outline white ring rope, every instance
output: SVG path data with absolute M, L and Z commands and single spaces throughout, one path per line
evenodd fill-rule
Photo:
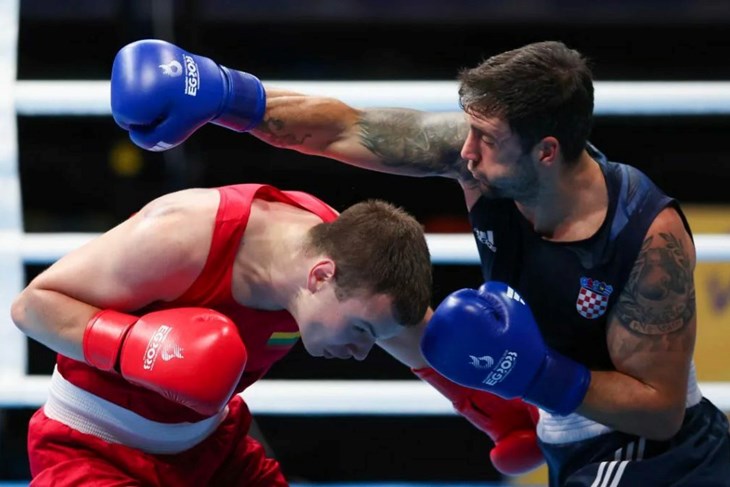
M 0 231 L 0 255 L 7 253 L 19 252 L 25 262 L 31 264 L 50 264 L 72 250 L 81 246 L 99 235 L 94 233 L 27 233 L 17 236 L 11 233 L 5 235 Z M 445 265 L 454 264 L 479 264 L 479 258 L 473 236 L 469 233 L 446 234 L 426 234 L 433 264 Z M 697 261 L 730 261 L 730 235 L 722 234 L 699 234 L 694 236 L 697 250 Z
M 253 412 L 268 414 L 407 414 L 411 415 L 454 414 L 451 404 L 430 386 L 416 379 L 408 381 L 346 381 L 262 380 L 243 393 Z M 596 115 L 730 115 L 730 82 L 596 82 Z M 313 82 L 267 81 L 267 85 L 279 87 L 302 93 L 333 96 L 359 107 L 398 106 L 437 111 L 458 110 L 456 81 Z M 109 81 L 16 81 L 14 88 L 16 113 L 25 116 L 105 116 L 110 114 Z M 89 233 L 24 233 L 20 230 L 0 231 L 0 256 L 19 256 L 26 264 L 49 264 L 98 235 Z M 50 380 L 48 376 L 20 375 L 16 368 L 0 372 L 0 407 L 37 407 L 45 401 Z M 428 234 L 427 238 L 434 264 L 475 264 L 479 262 L 472 234 Z M 730 235 L 695 235 L 699 261 L 730 261 Z M 725 411 L 730 411 L 730 383 L 704 382 L 700 385 L 704 394 Z
M 261 380 L 242 393 L 252 411 L 261 414 L 284 415 L 308 415 L 312 414 L 333 415 L 437 415 L 454 414 L 451 403 L 431 386 L 414 378 L 413 380 L 373 381 L 331 380 Z M 26 376 L 21 379 L 13 376 L 0 376 L 0 407 L 37 407 L 45 402 L 50 382 L 50 376 Z M 727 382 L 703 382 L 699 385 L 703 394 L 722 410 L 730 412 L 730 399 Z
M 633 116 L 656 115 L 707 115 L 730 114 L 730 82 L 715 81 L 639 82 L 623 82 L 606 81 L 595 83 L 595 115 L 629 115 Z M 416 109 L 439 111 L 458 110 L 456 81 L 279 81 L 265 81 L 268 86 L 277 87 L 308 94 L 317 94 L 339 98 L 357 107 L 408 107 Z M 49 116 L 70 115 L 110 115 L 110 83 L 106 81 L 17 81 L 15 87 L 15 105 L 18 114 L 30 116 L 45 115 Z

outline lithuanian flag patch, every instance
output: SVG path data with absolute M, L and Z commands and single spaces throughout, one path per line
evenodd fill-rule
M 267 342 L 267 346 L 272 347 L 279 347 L 292 346 L 300 338 L 300 334 L 297 330 L 296 332 L 274 332 L 269 338 Z

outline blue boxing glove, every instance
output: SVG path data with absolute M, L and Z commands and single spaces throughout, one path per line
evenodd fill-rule
M 479 290 L 463 289 L 452 293 L 437 307 L 427 327 L 421 343 L 423 355 L 430 366 L 452 381 L 467 387 L 485 390 L 507 399 L 520 398 L 554 414 L 565 415 L 573 413 L 583 400 L 590 382 L 590 371 L 584 366 L 552 350 L 545 344 L 530 310 L 521 297 L 505 283 L 491 281 L 484 284 Z
M 162 151 L 180 144 L 201 126 L 209 122 L 242 132 L 252 129 L 261 122 L 266 106 L 265 90 L 260 80 L 248 73 L 228 69 L 207 58 L 188 53 L 174 45 L 161 40 L 141 40 L 123 47 L 117 54 L 113 63 L 111 79 L 111 96 L 112 114 L 118 125 L 129 132 L 131 140 L 140 147 L 153 151 Z

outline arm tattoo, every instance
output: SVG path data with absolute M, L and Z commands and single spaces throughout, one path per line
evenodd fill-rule
M 466 167 L 466 162 L 460 156 L 460 151 L 467 134 L 468 128 L 462 119 L 458 119 L 448 114 L 434 118 L 426 123 L 423 113 L 411 110 L 391 109 L 367 110 L 359 123 L 361 144 L 381 159 L 384 165 L 393 168 L 403 168 L 421 175 L 437 175 L 456 174 L 461 180 L 470 180 L 471 176 Z
M 661 336 L 684 329 L 695 316 L 695 296 L 690 259 L 680 240 L 670 233 L 659 233 L 660 246 L 652 246 L 654 235 L 646 238 L 632 270 L 627 286 L 616 306 L 616 315 L 623 326 L 635 334 Z
M 266 117 L 256 129 L 260 135 L 264 136 L 266 141 L 277 147 L 290 147 L 303 145 L 307 138 L 312 138 L 310 133 L 299 134 L 289 131 L 285 131 L 285 121 L 279 118 L 270 118 Z

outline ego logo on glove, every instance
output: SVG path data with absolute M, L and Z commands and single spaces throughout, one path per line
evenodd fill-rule
M 502 382 L 513 369 L 513 368 L 516 363 L 518 354 L 514 352 L 506 350 L 495 369 L 491 371 L 488 375 L 482 382 L 487 385 L 492 386 Z
M 172 327 L 165 325 L 161 325 L 151 338 L 145 350 L 143 368 L 150 371 L 153 367 L 160 350 L 160 347 L 164 342 L 172 329 Z
M 157 67 L 162 68 L 162 74 L 167 76 L 174 77 L 179 77 L 182 73 L 182 67 L 178 61 L 174 60 L 167 64 L 162 64 Z
M 197 64 L 191 56 L 187 55 L 183 55 L 185 66 L 186 77 L 185 88 L 185 94 L 191 96 L 196 96 L 200 83 L 199 72 Z
M 487 355 L 481 357 L 477 357 L 473 355 L 469 355 L 469 360 L 471 365 L 476 368 L 481 369 L 488 369 L 492 367 L 494 363 L 493 358 Z

